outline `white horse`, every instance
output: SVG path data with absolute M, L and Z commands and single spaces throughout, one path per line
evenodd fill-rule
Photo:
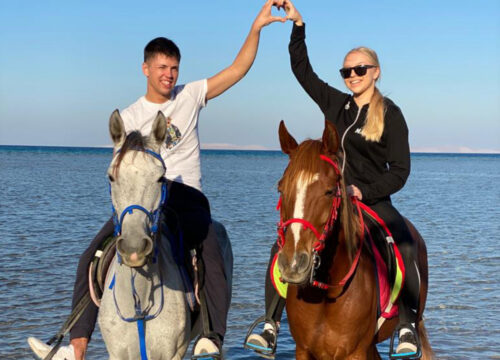
M 182 359 L 187 349 L 190 340 L 195 334 L 191 333 L 191 315 L 187 304 L 182 280 L 168 241 L 159 231 L 161 209 L 166 198 L 167 186 L 164 178 L 165 166 L 159 154 L 161 144 L 165 142 L 167 121 L 160 111 L 154 122 L 150 136 L 145 139 L 137 133 L 125 137 L 124 125 L 119 113 L 115 110 L 110 119 L 110 131 L 114 144 L 115 156 L 108 170 L 111 187 L 111 196 L 115 214 L 116 232 L 120 234 L 117 239 L 116 246 L 120 261 L 115 262 L 107 279 L 99 313 L 99 325 L 111 359 Z M 211 230 L 216 232 L 223 256 L 230 287 L 232 272 L 232 253 L 229 240 L 222 225 L 214 221 Z
M 164 180 L 165 167 L 159 155 L 160 147 L 166 136 L 166 121 L 162 113 L 158 114 L 149 137 L 144 138 L 138 133 L 132 133 L 126 138 L 124 124 L 119 114 L 116 110 L 111 116 L 109 127 L 114 146 L 115 155 L 108 170 L 112 203 L 115 211 L 116 231 L 118 235 L 116 246 L 119 255 L 110 270 L 101 302 L 99 313 L 99 325 L 111 360 L 144 358 L 144 351 L 148 359 L 181 359 L 186 352 L 189 343 L 191 326 L 190 313 L 186 302 L 182 280 L 167 239 L 162 239 L 158 229 L 166 184 Z
M 140 360 L 182 359 L 187 350 L 190 340 L 199 333 L 200 325 L 191 328 L 191 313 L 187 303 L 183 282 L 168 239 L 160 232 L 161 211 L 167 196 L 167 184 L 164 177 L 166 168 L 159 153 L 167 133 L 167 121 L 160 111 L 154 122 L 150 136 L 144 137 L 137 131 L 126 136 L 123 122 L 117 109 L 110 117 L 109 129 L 114 145 L 114 157 L 108 169 L 111 197 L 114 211 L 117 258 L 110 265 L 100 306 L 98 323 L 111 360 Z M 231 292 L 233 259 L 231 246 L 224 227 L 214 220 L 209 231 L 215 231 L 225 264 L 229 296 Z M 52 348 L 34 337 L 27 340 L 36 354 L 44 358 Z M 54 359 L 70 357 L 63 351 L 72 352 L 70 348 L 55 354 Z

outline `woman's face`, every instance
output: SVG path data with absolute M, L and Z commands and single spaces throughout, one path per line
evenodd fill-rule
M 380 74 L 380 70 L 377 66 L 373 68 L 368 68 L 366 74 L 361 76 L 357 75 L 354 70 L 351 70 L 350 77 L 344 79 L 345 84 L 352 93 L 357 96 L 361 95 L 368 90 L 373 90 L 375 86 L 375 82 L 378 78 Z M 348 54 L 347 55 L 344 60 L 343 68 L 352 68 L 356 66 L 363 65 L 375 65 L 368 55 L 358 51 L 355 51 Z

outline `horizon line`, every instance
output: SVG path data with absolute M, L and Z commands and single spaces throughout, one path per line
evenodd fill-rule
M 418 147 L 410 148 L 410 153 L 449 154 L 500 154 L 500 150 L 492 149 L 474 149 L 462 146 L 445 146 L 441 147 Z M 202 143 L 200 147 L 201 150 L 225 150 L 229 151 L 233 150 L 240 151 L 282 151 L 278 148 L 272 148 L 259 145 L 239 145 L 223 143 Z M 40 145 L 0 144 L 0 147 L 48 147 L 71 148 L 84 148 L 107 149 L 112 148 L 112 145 L 94 145 L 85 146 L 63 145 Z

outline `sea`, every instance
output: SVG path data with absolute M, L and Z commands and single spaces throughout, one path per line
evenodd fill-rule
M 25 339 L 31 335 L 47 341 L 55 334 L 69 314 L 76 267 L 80 255 L 111 214 L 111 207 L 106 171 L 111 158 L 111 149 L 94 148 L 0 146 L 0 359 L 33 359 Z M 438 359 L 500 359 L 500 154 L 430 154 L 414 153 L 412 157 L 412 172 L 405 187 L 392 197 L 395 206 L 415 224 L 427 243 L 429 263 L 429 293 L 424 317 L 431 344 Z M 255 319 L 264 314 L 264 279 L 270 249 L 276 238 L 277 210 L 277 184 L 288 162 L 288 157 L 277 151 L 249 151 L 203 150 L 202 155 L 203 189 L 210 201 L 213 217 L 225 225 L 232 243 L 234 258 L 232 299 L 224 348 L 226 359 L 258 359 L 252 352 L 243 349 L 243 341 L 248 328 Z M 294 342 L 284 319 L 279 339 L 276 359 L 294 359 Z M 107 359 L 107 351 L 97 328 L 89 347 L 87 359 Z M 383 358 L 388 359 L 388 342 L 378 345 Z

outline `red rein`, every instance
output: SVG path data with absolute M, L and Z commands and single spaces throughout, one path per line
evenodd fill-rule
M 338 214 L 341 203 L 340 171 L 337 164 L 331 159 L 324 155 L 320 155 L 321 159 L 328 162 L 333 166 L 338 177 L 334 198 L 333 197 L 329 218 L 325 224 L 321 235 L 319 232 L 310 222 L 304 219 L 297 218 L 293 218 L 283 222 L 282 216 L 280 211 L 280 221 L 278 224 L 278 237 L 277 242 L 280 249 L 282 249 L 285 243 L 285 230 L 290 224 L 297 223 L 302 224 L 303 228 L 311 230 L 317 239 L 313 245 L 313 253 L 319 254 L 325 247 L 325 241 L 333 227 L 338 217 Z M 345 277 L 340 281 L 338 285 L 330 285 L 314 280 L 312 281 L 311 285 L 325 290 L 333 286 L 343 286 L 353 274 L 357 266 L 361 252 L 363 240 L 364 236 L 361 236 L 361 242 L 354 260 L 349 271 Z M 359 204 L 356 198 L 353 198 L 353 201 L 357 207 L 360 217 L 361 225 L 361 234 L 363 234 L 364 226 L 362 223 L 362 217 L 360 211 Z M 276 210 L 281 210 L 282 199 L 280 196 Z

